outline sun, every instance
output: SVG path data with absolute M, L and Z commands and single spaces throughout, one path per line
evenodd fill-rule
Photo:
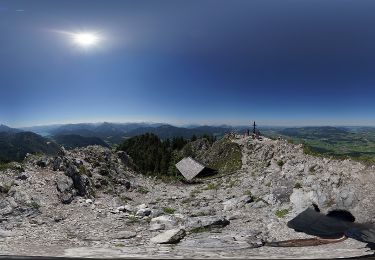
M 84 47 L 88 47 L 96 45 L 100 41 L 100 37 L 96 34 L 87 32 L 88 33 L 77 33 L 72 35 L 72 36 L 74 43 L 80 46 Z

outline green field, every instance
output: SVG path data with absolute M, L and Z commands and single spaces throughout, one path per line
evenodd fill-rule
M 294 143 L 300 143 L 304 144 L 304 149 L 306 153 L 317 155 L 337 157 L 340 158 L 350 158 L 369 163 L 375 163 L 375 128 L 369 127 L 303 127 L 299 128 L 270 129 L 263 131 L 264 134 L 274 138 L 280 136 L 289 140 Z

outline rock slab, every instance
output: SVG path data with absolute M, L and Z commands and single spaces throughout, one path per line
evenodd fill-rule
M 177 243 L 186 236 L 186 231 L 183 229 L 170 229 L 172 230 L 168 230 L 150 239 L 152 243 L 161 244 L 173 244 Z

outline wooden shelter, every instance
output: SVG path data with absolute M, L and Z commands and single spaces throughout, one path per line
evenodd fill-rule
M 216 172 L 214 170 L 207 167 L 206 166 L 190 157 L 185 157 L 187 158 L 184 158 L 176 164 L 176 167 L 185 178 L 187 180 L 191 180 L 199 175 L 201 176 L 213 174 Z

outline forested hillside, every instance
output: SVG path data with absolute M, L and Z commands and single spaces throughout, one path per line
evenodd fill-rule
M 57 144 L 50 140 L 42 137 L 36 134 L 31 132 L 26 132 L 12 133 L 0 132 L 0 162 L 21 161 L 23 160 L 27 153 L 33 153 L 31 154 L 41 153 L 49 155 L 55 155 L 60 151 L 60 147 Z

